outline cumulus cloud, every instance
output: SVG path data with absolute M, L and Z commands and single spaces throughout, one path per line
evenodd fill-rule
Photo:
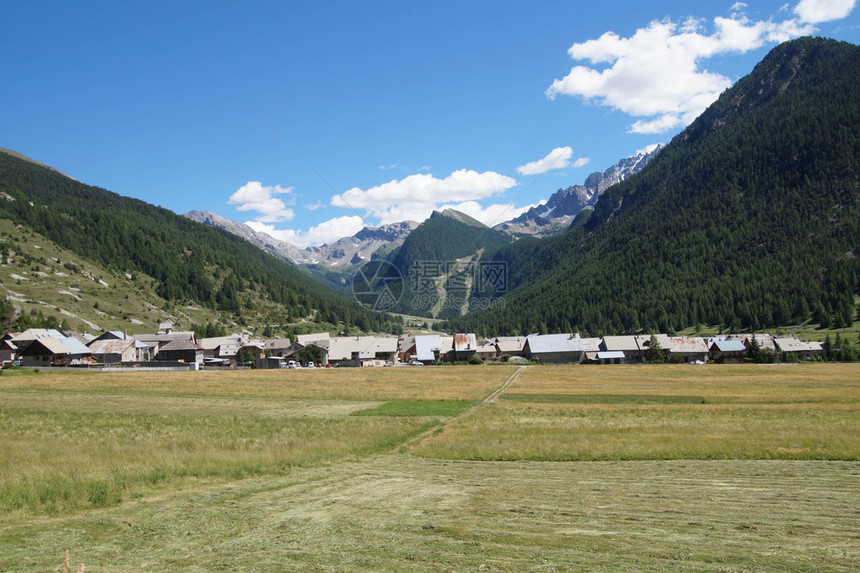
M 573 156 L 573 150 L 570 146 L 554 148 L 548 155 L 541 159 L 523 165 L 516 168 L 517 172 L 523 175 L 533 175 L 542 174 L 554 169 L 562 169 L 571 166 L 578 167 L 585 164 L 581 162 L 584 158 L 577 159 L 574 164 L 570 161 Z
M 743 11 L 747 5 L 741 2 L 734 4 L 730 17 L 718 17 L 713 20 L 713 28 L 707 31 L 703 20 L 691 18 L 679 23 L 668 19 L 652 22 L 629 37 L 622 37 L 610 31 L 596 39 L 573 44 L 568 51 L 571 58 L 589 65 L 575 65 L 566 76 L 553 82 L 546 92 L 551 100 L 560 95 L 580 97 L 614 108 L 639 119 L 629 127 L 629 132 L 650 134 L 661 133 L 689 124 L 726 89 L 733 83 L 730 78 L 703 68 L 702 60 L 722 54 L 748 52 L 769 43 L 775 43 L 815 32 L 814 24 L 844 18 L 854 7 L 856 0 L 802 0 L 792 11 L 797 16 L 779 22 L 750 20 Z
M 354 235 L 365 226 L 364 220 L 358 216 L 342 216 L 325 221 L 304 231 L 291 229 L 276 229 L 274 225 L 267 224 L 257 221 L 249 221 L 245 224 L 258 232 L 265 233 L 279 240 L 288 242 L 298 247 L 303 248 L 313 245 L 329 244 L 343 237 Z
M 249 181 L 230 196 L 227 204 L 234 205 L 240 211 L 254 211 L 258 213 L 256 220 L 265 223 L 280 222 L 290 220 L 295 216 L 293 210 L 288 208 L 285 202 L 275 195 L 288 195 L 292 193 L 293 187 L 283 188 L 279 186 L 263 186 L 260 181 Z
M 476 171 L 463 169 L 454 172 L 447 177 L 440 179 L 430 174 L 413 174 L 401 180 L 395 180 L 364 190 L 356 187 L 332 198 L 331 205 L 362 211 L 381 220 L 381 225 L 404 220 L 423 220 L 439 205 L 484 199 L 501 193 L 517 184 L 513 178 L 490 171 L 480 173 Z
M 855 6 L 857 0 L 801 0 L 794 9 L 794 12 L 802 22 L 814 24 L 842 19 L 848 16 Z

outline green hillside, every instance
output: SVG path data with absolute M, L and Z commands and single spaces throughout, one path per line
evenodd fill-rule
M 207 310 L 209 315 L 226 325 L 237 324 L 255 328 L 270 324 L 287 325 L 309 324 L 330 325 L 332 329 L 389 331 L 399 329 L 399 322 L 390 316 L 371 312 L 321 286 L 287 263 L 276 259 L 240 238 L 189 220 L 162 208 L 78 182 L 40 164 L 6 153 L 0 153 L 0 217 L 51 242 L 57 248 L 114 276 L 129 276 L 133 284 L 149 284 L 156 300 L 171 308 L 193 307 Z M 28 299 L 27 283 L 22 281 L 14 290 Z M 141 314 L 141 308 L 128 308 L 125 313 Z M 142 322 L 151 323 L 150 317 L 138 316 Z
M 404 290 L 399 302 L 392 310 L 406 314 L 446 318 L 459 316 L 467 307 L 479 261 L 490 259 L 500 247 L 510 244 L 514 237 L 503 232 L 492 229 L 463 213 L 449 209 L 442 212 L 435 212 L 425 221 L 411 232 L 399 249 L 391 253 L 388 260 L 397 269 L 404 280 Z
M 474 312 L 441 328 L 499 334 L 577 330 L 594 335 L 642 331 L 671 332 L 705 323 L 731 329 L 756 329 L 808 322 L 828 327 L 848 327 L 857 316 L 853 298 L 860 288 L 860 87 L 860 47 L 828 40 L 806 38 L 779 45 L 746 77 L 729 89 L 639 174 L 606 191 L 588 222 L 553 239 L 519 242 L 501 249 L 495 258 L 508 264 L 512 289 L 494 310 Z

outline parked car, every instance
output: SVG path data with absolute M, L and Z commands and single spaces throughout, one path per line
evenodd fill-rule
M 423 366 L 425 365 L 421 362 L 416 360 L 409 363 L 412 366 Z

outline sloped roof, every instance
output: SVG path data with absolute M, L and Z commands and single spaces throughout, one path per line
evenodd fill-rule
M 568 352 L 584 352 L 584 347 L 579 334 L 552 334 L 548 335 L 528 335 L 527 342 L 531 354 L 559 353 Z
M 711 350 L 716 349 L 721 352 L 745 352 L 746 347 L 741 340 L 734 339 L 736 340 L 714 340 L 711 346 Z
M 436 334 L 434 335 L 423 335 L 415 336 L 416 359 L 420 361 L 432 361 L 436 359 L 435 352 L 441 352 L 441 339 L 440 335 Z
M 20 346 L 20 342 L 31 341 L 39 339 L 61 339 L 66 337 L 61 333 L 54 329 L 31 328 L 13 337 L 12 341 L 16 343 Z
M 135 343 L 136 341 L 132 339 L 104 339 L 91 342 L 88 349 L 94 354 L 122 354 L 131 347 L 136 347 Z
M 704 353 L 708 353 L 708 346 L 703 338 L 679 337 L 673 337 L 669 339 L 668 350 L 672 353 L 681 354 Z
M 306 346 L 308 343 L 331 339 L 328 332 L 318 332 L 320 333 L 303 334 L 297 336 L 297 341 L 301 344 Z
M 647 350 L 650 346 L 651 333 L 646 335 L 636 335 L 636 341 L 640 350 Z M 669 336 L 665 334 L 654 334 L 654 336 L 660 346 L 661 349 L 667 349 L 671 343 Z
M 587 352 L 597 352 L 600 350 L 601 338 L 581 338 L 584 350 Z
M 174 340 L 169 342 L 160 348 L 158 352 L 169 351 L 173 351 L 204 350 L 201 346 L 189 340 Z
M 603 339 L 603 344 L 605 351 L 638 351 L 639 349 L 635 336 L 605 336 Z
M 756 333 L 756 334 L 734 334 L 726 337 L 727 340 L 731 340 L 735 339 L 740 340 L 745 343 L 748 348 L 754 335 L 759 348 L 763 349 L 776 350 L 774 338 L 771 334 Z
M 454 334 L 454 350 L 458 352 L 467 351 L 477 351 L 477 342 L 476 335 L 473 333 L 464 334 Z
M 237 345 L 241 346 L 245 341 L 242 336 L 234 333 L 228 336 L 204 338 L 200 339 L 198 343 L 205 350 L 213 350 L 220 346 L 227 344 Z
M 498 337 L 494 340 L 499 351 L 503 353 L 516 352 L 521 352 L 525 345 L 526 337 L 522 336 L 513 336 L 509 337 Z
M 46 338 L 40 338 L 30 341 L 21 354 L 28 356 L 48 354 L 55 355 L 60 355 L 71 354 L 71 351 L 65 346 L 61 340 L 51 337 Z M 42 350 L 47 352 L 39 351 Z
M 69 353 L 75 355 L 87 355 L 91 354 L 90 349 L 82 342 L 74 338 L 69 337 L 65 337 L 60 340 L 64 346 L 68 349 Z
M 143 342 L 158 344 L 164 344 L 176 341 L 185 341 L 192 342 L 195 340 L 193 332 L 189 331 L 178 332 L 155 334 L 141 334 L 135 335 L 135 338 Z
M 817 352 L 822 350 L 822 343 L 818 342 L 808 342 L 800 340 L 796 337 L 780 337 L 774 339 L 775 343 L 782 352 Z
M 440 352 L 444 354 L 449 352 L 454 349 L 454 337 L 450 336 L 440 336 L 440 348 L 441 346 Z
M 265 348 L 268 350 L 281 350 L 289 348 L 294 344 L 290 338 L 277 338 L 275 339 L 271 339 L 265 340 Z
M 328 339 L 329 347 L 329 360 L 350 360 L 355 353 L 358 359 L 363 359 L 374 358 L 377 353 L 395 353 L 397 350 L 398 339 L 393 337 L 335 337 Z

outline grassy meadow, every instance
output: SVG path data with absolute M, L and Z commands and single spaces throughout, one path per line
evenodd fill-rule
M 847 571 L 860 569 L 860 364 L 800 364 L 776 366 L 517 367 L 513 366 L 158 373 L 45 373 L 0 377 L 0 571 L 62 571 L 64 551 L 87 571 L 200 570 L 558 571 L 575 569 L 660 571 L 819 570 Z

